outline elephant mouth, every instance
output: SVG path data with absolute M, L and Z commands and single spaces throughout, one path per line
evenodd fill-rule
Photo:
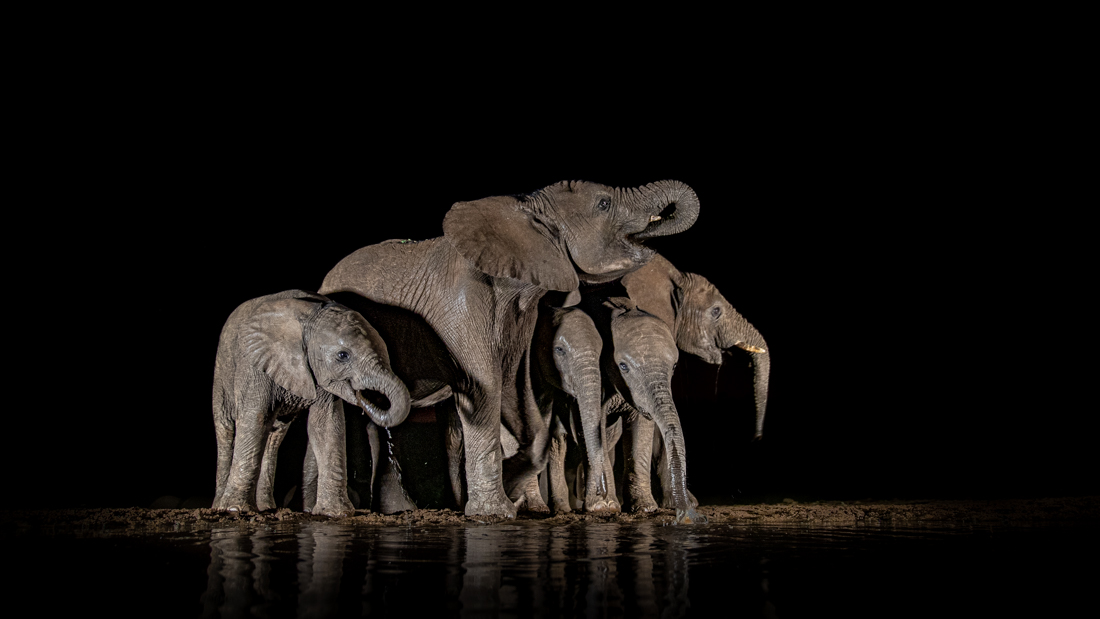
M 361 408 L 364 415 L 368 415 L 380 422 L 386 421 L 389 415 L 392 404 L 387 396 L 381 392 L 368 389 L 358 390 L 352 389 L 356 405 Z
M 650 216 L 645 228 L 639 232 L 630 235 L 630 239 L 637 242 L 657 236 L 663 236 L 662 228 L 669 226 L 676 222 L 679 214 L 679 204 L 676 202 L 672 202 L 663 208 L 658 214 Z

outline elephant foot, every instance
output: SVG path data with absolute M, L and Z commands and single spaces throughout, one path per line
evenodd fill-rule
M 693 507 L 689 507 L 685 510 L 681 509 L 677 509 L 674 524 L 707 524 L 707 519 L 703 515 L 698 513 Z
M 332 500 L 326 500 L 319 497 L 316 503 L 311 510 L 305 510 L 315 515 L 337 518 L 349 516 L 354 514 L 355 509 L 352 503 L 345 497 Z
M 224 497 L 213 502 L 211 509 L 216 512 L 232 514 L 232 515 L 259 511 L 254 503 L 240 497 Z
M 517 511 L 515 504 L 502 493 L 497 494 L 495 493 L 487 497 L 477 497 L 472 495 L 468 498 L 465 509 L 465 516 L 483 516 L 513 519 L 516 517 Z
M 394 493 L 384 493 L 379 502 L 379 508 L 382 513 L 388 515 L 406 511 L 414 511 L 418 508 L 404 490 Z
M 257 501 L 257 510 L 261 512 L 273 511 L 277 509 L 277 506 L 275 502 L 273 497 L 269 496 Z
M 594 500 L 586 500 L 585 505 L 585 511 L 592 513 L 601 513 L 608 514 L 621 512 L 621 506 L 615 498 L 611 497 Z
M 662 499 L 660 506 L 661 508 L 670 509 L 675 509 L 676 505 L 672 501 L 671 497 L 666 494 Z M 698 507 L 699 503 L 695 496 L 689 491 L 687 491 L 688 499 L 689 504 L 693 507 Z
M 652 496 L 651 494 L 645 493 L 633 494 L 632 492 L 630 499 L 631 511 L 636 512 L 642 512 L 649 513 L 657 510 L 659 506 Z
M 542 513 L 550 513 L 550 508 L 542 498 L 540 494 L 526 493 L 515 502 L 517 511 L 524 511 Z
M 552 513 L 555 514 L 569 513 L 573 511 L 566 500 L 553 500 L 552 503 Z

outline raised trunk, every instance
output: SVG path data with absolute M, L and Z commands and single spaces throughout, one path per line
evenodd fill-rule
M 649 184 L 639 188 L 622 190 L 624 199 L 638 208 L 651 212 L 650 222 L 644 230 L 633 235 L 634 240 L 642 240 L 653 237 L 670 235 L 685 231 L 694 223 L 699 213 L 699 200 L 694 191 L 687 185 L 678 181 L 667 180 Z

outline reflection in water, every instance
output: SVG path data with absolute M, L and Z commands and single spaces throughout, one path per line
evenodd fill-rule
M 318 617 L 429 613 L 465 617 L 506 616 L 579 616 L 680 617 L 715 613 L 754 616 L 811 616 L 823 609 L 838 608 L 893 614 L 921 611 L 949 614 L 986 608 L 996 592 L 1018 592 L 1023 584 L 1037 588 L 1036 572 L 1049 579 L 1050 543 L 1015 531 L 1011 537 L 980 528 L 949 529 L 870 527 L 758 527 L 721 524 L 670 527 L 651 522 L 632 523 L 598 522 L 556 524 L 525 521 L 507 524 L 442 527 L 355 527 L 337 522 L 318 522 L 252 530 L 225 528 L 212 531 L 205 591 L 198 595 L 204 617 Z M 980 603 L 958 606 L 954 596 L 961 591 Z M 1095 532 L 1084 539 L 1095 548 Z M 1013 607 L 1028 599 L 1010 599 Z

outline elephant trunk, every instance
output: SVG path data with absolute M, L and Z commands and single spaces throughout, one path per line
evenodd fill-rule
M 676 524 L 702 523 L 707 522 L 705 518 L 696 512 L 691 503 L 686 484 L 687 471 L 685 442 L 678 414 L 671 393 L 670 376 L 650 377 L 647 381 L 654 386 L 651 391 L 654 404 L 652 418 L 661 433 L 665 446 L 671 482 L 672 501 L 676 511 Z
M 367 379 L 360 385 L 355 386 L 354 393 L 356 403 L 371 419 L 377 425 L 385 428 L 396 426 L 405 420 L 410 410 L 410 396 L 406 386 L 394 373 L 377 361 L 377 366 L 366 372 Z
M 581 378 L 573 384 L 577 401 L 588 461 L 588 471 L 586 488 L 585 507 L 590 511 L 604 509 L 609 509 L 609 485 L 605 475 L 606 467 L 606 446 L 605 442 L 606 424 L 601 405 L 601 378 L 599 362 L 599 352 L 581 356 L 576 359 L 572 375 Z
M 729 320 L 719 332 L 720 346 L 724 349 L 736 347 L 753 354 L 754 388 L 756 418 L 754 440 L 762 439 L 762 432 L 766 409 L 770 371 L 770 354 L 765 340 L 750 322 L 734 310 L 729 314 Z
M 644 230 L 632 235 L 635 240 L 642 240 L 659 236 L 665 236 L 680 233 L 690 228 L 698 217 L 700 207 L 697 195 L 689 186 L 678 181 L 667 180 L 654 183 L 632 190 L 623 190 L 631 193 L 625 197 L 626 201 L 637 205 L 636 207 L 650 213 L 650 222 Z

